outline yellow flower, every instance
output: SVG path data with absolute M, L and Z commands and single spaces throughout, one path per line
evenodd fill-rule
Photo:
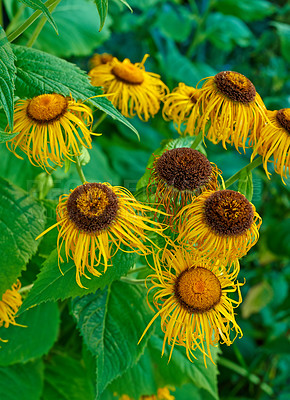
M 175 400 L 175 397 L 171 395 L 169 389 L 170 388 L 165 387 L 163 388 L 159 388 L 157 392 L 157 396 L 158 400 Z M 175 389 L 171 387 L 170 390 L 172 390 L 174 391 Z
M 74 261 L 76 268 L 76 280 L 79 287 L 84 287 L 81 282 L 81 276 L 86 276 L 85 269 L 95 276 L 101 276 L 107 269 L 110 260 L 117 250 L 122 250 L 121 245 L 127 246 L 135 253 L 145 255 L 151 252 L 147 245 L 143 243 L 147 239 L 145 231 L 162 232 L 159 224 L 151 220 L 145 215 L 146 211 L 156 212 L 156 210 L 137 201 L 127 189 L 116 186 L 112 186 L 108 183 L 85 183 L 72 190 L 69 195 L 65 194 L 60 197 L 57 209 L 57 223 L 42 233 L 37 239 L 56 226 L 60 226 L 57 243 L 59 259 L 62 263 L 61 250 L 64 243 L 67 262 L 70 257 Z M 96 269 L 100 264 L 104 266 L 102 272 Z
M 112 55 L 107 53 L 102 53 L 104 54 L 94 54 L 89 61 L 89 68 L 91 69 L 95 67 L 100 65 L 105 64 L 112 61 L 113 57 Z
M 217 179 L 221 172 L 214 163 L 210 163 L 206 157 L 198 151 L 190 148 L 177 148 L 165 151 L 161 156 L 155 157 L 148 186 L 148 190 L 152 189 L 156 185 L 155 199 L 156 203 L 161 204 L 165 207 L 165 212 L 172 215 L 167 221 L 171 222 L 174 215 L 183 207 L 204 191 L 217 189 L 218 185 Z
M 182 248 L 176 248 L 172 251 L 165 249 L 162 255 L 160 250 L 154 257 L 154 274 L 150 275 L 152 285 L 148 292 L 148 299 L 153 290 L 153 303 L 157 311 L 145 330 L 139 342 L 140 342 L 151 325 L 160 315 L 161 319 L 161 328 L 164 334 L 162 357 L 165 350 L 166 342 L 171 348 L 169 356 L 169 362 L 175 345 L 185 346 L 187 356 L 190 361 L 197 358 L 194 352 L 197 348 L 203 353 L 205 365 L 207 356 L 213 362 L 210 345 L 216 345 L 220 342 L 230 345 L 238 335 L 242 336 L 242 332 L 235 320 L 234 310 L 241 302 L 240 283 L 234 281 L 237 274 L 229 274 L 224 265 L 218 261 L 214 263 L 208 260 L 202 261 L 198 256 L 198 252 L 189 252 Z M 232 292 L 238 292 L 238 300 L 234 300 L 227 295 Z M 235 336 L 231 337 L 231 330 L 235 330 Z
M 188 122 L 188 118 L 192 111 L 196 103 L 199 94 L 199 90 L 189 86 L 187 86 L 183 83 L 179 83 L 179 86 L 172 91 L 172 93 L 166 95 L 163 100 L 164 104 L 163 108 L 162 113 L 164 119 L 173 120 L 177 129 L 180 134 L 181 132 L 181 124 Z M 187 130 L 192 131 L 189 128 L 187 125 Z
M 160 101 L 168 91 L 167 87 L 160 79 L 160 75 L 145 71 L 144 63 L 149 55 L 145 55 L 141 63 L 132 64 L 128 58 L 121 62 L 116 59 L 118 58 L 113 58 L 112 62 L 100 65 L 92 69 L 89 73 L 92 85 L 97 86 L 103 86 L 105 93 L 110 95 L 109 99 L 115 107 L 119 109 L 124 116 L 128 117 L 132 117 L 137 114 L 139 118 L 145 121 L 152 117 L 159 111 L 160 105 Z
M 251 139 L 254 144 L 257 139 L 257 133 L 266 120 L 266 109 L 262 100 L 251 81 L 243 75 L 237 72 L 227 71 L 223 71 L 212 77 L 208 77 L 199 91 L 199 95 L 196 103 L 188 119 L 187 126 L 187 132 L 192 135 L 201 130 L 206 137 L 214 143 L 222 142 L 223 147 L 226 148 L 226 143 L 236 146 L 237 151 L 240 146 L 245 150 L 246 142 L 251 129 Z M 207 134 L 206 131 L 210 121 L 210 126 Z
M 93 120 L 92 113 L 89 107 L 81 103 L 77 103 L 74 99 L 65 97 L 60 94 L 53 93 L 40 95 L 30 99 L 17 101 L 14 113 L 14 132 L 20 133 L 7 143 L 7 148 L 15 154 L 18 158 L 23 159 L 16 152 L 18 147 L 27 155 L 31 164 L 40 166 L 46 170 L 51 167 L 50 162 L 57 165 L 61 166 L 65 158 L 72 160 L 73 156 L 81 155 L 80 145 L 91 149 L 91 134 L 93 134 L 87 127 Z
M 186 246 L 192 247 L 196 247 L 202 257 L 207 257 L 213 260 L 220 259 L 228 263 L 245 255 L 249 250 L 257 242 L 259 235 L 259 228 L 261 224 L 261 218 L 256 211 L 254 205 L 247 200 L 245 196 L 238 192 L 230 190 L 221 190 L 219 191 L 208 191 L 203 193 L 190 204 L 184 207 L 176 217 L 179 221 L 178 229 L 179 233 L 177 240 Z
M 283 177 L 287 178 L 287 169 L 290 173 L 290 108 L 286 108 L 278 111 L 267 111 L 268 118 L 270 122 L 262 127 L 259 133 L 259 138 L 251 159 L 255 157 L 257 153 L 263 156 L 263 166 L 268 178 L 270 179 L 270 174 L 267 168 L 267 163 L 272 155 L 274 159 L 274 170 L 281 175 L 282 182 L 285 184 Z
M 17 283 L 13 284 L 12 288 L 6 290 L 6 292 L 2 295 L 2 299 L 0 301 L 0 327 L 4 325 L 5 328 L 8 328 L 10 324 L 18 326 L 22 326 L 15 322 L 15 315 L 20 307 L 22 303 L 22 299 L 19 290 L 21 288 L 21 284 L 19 280 L 17 280 Z M 0 338 L 1 341 L 6 341 L 4 340 Z

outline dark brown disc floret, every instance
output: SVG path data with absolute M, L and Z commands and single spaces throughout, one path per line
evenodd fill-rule
M 210 181 L 212 172 L 212 166 L 206 157 L 196 150 L 189 148 L 177 148 L 164 152 L 157 160 L 155 164 L 155 172 L 158 178 L 166 182 L 166 184 L 173 187 L 179 191 L 193 191 L 201 187 Z
M 249 201 L 247 200 L 245 196 L 238 192 L 230 190 L 222 190 L 213 193 L 205 200 L 203 213 L 205 222 L 216 234 L 224 236 L 237 236 L 242 234 L 250 228 L 253 222 L 254 212 L 253 207 Z
M 238 72 L 228 71 L 223 71 L 215 75 L 214 79 L 217 89 L 225 95 L 231 100 L 246 104 L 250 103 L 250 102 L 254 101 L 256 95 L 256 91 L 255 87 L 251 81 L 246 77 Z
M 278 111 L 276 115 L 276 118 L 280 125 L 290 134 L 290 108 L 286 108 Z
M 76 188 L 70 195 L 67 201 L 67 210 L 69 219 L 82 231 L 88 233 L 99 233 L 102 231 L 107 229 L 113 223 L 117 216 L 119 207 L 119 203 L 118 198 L 111 188 L 101 183 L 86 183 Z

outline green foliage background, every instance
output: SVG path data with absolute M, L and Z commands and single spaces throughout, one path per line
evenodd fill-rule
M 152 315 L 146 304 L 145 287 L 126 284 L 118 280 L 136 263 L 142 265 L 143 261 L 131 254 L 117 253 L 114 262 L 116 266 L 100 278 L 86 282 L 87 292 L 76 285 L 73 262 L 62 266 L 63 275 L 59 272 L 55 247 L 57 232 L 52 230 L 39 244 L 34 238 L 55 221 L 55 206 L 59 195 L 81 183 L 73 166 L 67 171 L 59 168 L 49 177 L 38 168 L 31 166 L 27 159 L 17 160 L 1 143 L 0 194 L 1 250 L 0 295 L 21 275 L 22 287 L 36 281 L 23 303 L 17 322 L 28 327 L 0 328 L 0 337 L 10 341 L 0 349 L 0 398 L 4 400 L 69 400 L 114 399 L 114 393 L 127 394 L 136 399 L 142 394 L 156 394 L 157 387 L 176 386 L 176 400 L 222 399 L 226 400 L 267 399 L 287 400 L 290 395 L 286 382 L 289 369 L 289 252 L 289 190 L 271 168 L 272 178 L 270 182 L 260 168 L 253 172 L 253 202 L 263 219 L 260 240 L 241 262 L 240 279 L 247 278 L 242 290 L 244 300 L 236 315 L 245 335 L 228 348 L 221 346 L 216 367 L 210 364 L 206 370 L 201 359 L 193 364 L 189 363 L 182 349 L 176 348 L 169 366 L 165 355 L 161 360 L 162 335 L 156 328 L 137 347 L 137 342 Z M 48 90 L 84 99 L 102 92 L 90 85 L 86 75 L 71 63 L 88 72 L 88 59 L 95 53 L 109 52 L 120 59 L 128 58 L 133 62 L 141 61 L 144 54 L 149 53 L 146 69 L 160 74 L 171 90 L 180 82 L 195 87 L 199 80 L 223 70 L 234 70 L 242 73 L 252 80 L 269 110 L 290 107 L 290 5 L 285 1 L 247 0 L 188 0 L 130 0 L 133 14 L 121 0 L 62 0 L 51 14 L 40 0 L 22 1 L 2 0 L 2 25 L 7 35 L 1 30 L 0 70 L 1 74 L 1 141 L 7 140 L 3 132 L 7 124 L 13 125 L 12 107 L 14 99 L 34 96 Z M 129 122 L 118 113 L 105 98 L 95 98 L 90 105 L 111 115 L 99 126 L 103 135 L 94 139 L 89 163 L 83 167 L 87 180 L 125 186 L 134 192 L 140 177 L 139 188 L 146 180 L 143 176 L 150 156 L 166 140 L 179 137 L 172 124 L 164 121 L 160 113 L 146 124 L 135 118 Z M 227 151 L 206 141 L 206 156 L 222 170 L 225 180 L 249 162 L 249 154 L 239 154 L 230 147 Z M 9 36 L 38 8 L 48 19 L 31 49 L 24 47 L 33 35 L 38 21 L 34 23 L 10 45 Z M 185 140 L 178 141 L 178 147 L 192 145 Z M 95 111 L 96 120 L 102 111 Z M 133 132 L 139 131 L 140 139 Z

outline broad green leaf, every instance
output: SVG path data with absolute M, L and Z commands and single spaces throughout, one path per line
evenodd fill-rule
M 0 102 L 5 112 L 11 130 L 13 130 L 13 124 L 14 102 L 14 85 L 16 69 L 14 64 L 15 58 L 10 44 L 7 39 L 5 32 L 0 25 Z M 5 134 L 1 132 L 0 137 L 2 143 Z
M 192 14 L 185 8 L 180 8 L 178 9 L 171 7 L 167 4 L 162 8 L 162 12 L 159 13 L 156 21 L 154 25 L 154 29 L 159 29 L 162 34 L 166 37 L 175 41 L 180 42 L 188 39 L 193 29 L 192 25 L 193 19 Z
M 41 395 L 43 383 L 43 364 L 41 360 L 38 360 L 24 364 L 19 363 L 8 367 L 0 367 L 0 398 L 3 400 L 39 400 Z
M 43 4 L 41 0 L 17 0 L 19 1 L 30 7 L 35 10 L 40 10 L 46 17 L 50 23 L 53 27 L 57 34 L 58 32 L 57 27 L 47 7 Z
M 100 277 L 95 277 L 87 273 L 87 274 L 92 279 L 83 278 L 82 282 L 87 289 L 81 288 L 76 284 L 76 268 L 72 260 L 67 263 L 61 264 L 62 274 L 60 271 L 58 265 L 58 257 L 57 250 L 54 250 L 44 263 L 42 269 L 35 282 L 33 287 L 24 301 L 20 311 L 23 311 L 29 308 L 47 301 L 63 300 L 70 297 L 84 296 L 99 289 L 102 289 L 113 281 L 119 279 L 123 274 L 124 276 L 134 264 L 136 256 L 134 253 L 129 253 L 118 251 L 112 259 L 113 266 L 108 268 L 105 274 Z M 62 259 L 66 259 L 64 254 Z
M 102 32 L 98 32 L 98 13 L 96 7 L 92 1 L 82 0 L 62 0 L 53 13 L 54 19 L 57 25 L 59 32 L 58 36 L 54 35 L 53 28 L 48 24 L 45 25 L 39 35 L 33 47 L 62 58 L 68 58 L 72 56 L 79 57 L 85 57 L 89 56 L 110 37 L 110 26 L 112 22 L 111 18 L 108 16 Z M 22 36 L 18 44 L 25 44 L 33 32 L 34 27 L 32 25 Z
M 146 291 L 144 287 L 137 286 L 117 281 L 112 284 L 109 288 L 84 297 L 72 300 L 72 311 L 82 335 L 85 343 L 89 349 L 96 357 L 96 384 L 97 398 L 111 381 L 119 376 L 138 361 L 150 336 L 149 334 L 145 337 L 137 347 L 137 344 L 147 324 L 152 316 L 146 302 Z
M 24 327 L 11 325 L 7 328 L 3 327 L 0 328 L 0 337 L 9 341 L 6 343 L 1 343 L 0 356 L 0 365 L 4 366 L 20 362 L 24 363 L 48 353 L 48 352 L 57 338 L 59 323 L 59 313 L 57 304 L 51 302 L 32 308 L 16 318 L 16 322 Z
M 99 14 L 100 20 L 100 30 L 103 28 L 108 11 L 108 0 L 94 0 L 97 7 L 97 9 Z
M 278 35 L 280 39 L 281 45 L 281 50 L 282 54 L 289 63 L 290 61 L 290 28 L 289 24 L 282 23 L 278 22 L 272 22 L 272 24 L 277 30 Z
M 66 96 L 70 95 L 77 100 L 84 100 L 126 125 L 138 135 L 136 130 L 122 115 L 112 104 L 106 97 L 100 97 L 90 98 L 102 94 L 101 88 L 92 86 L 87 75 L 75 65 L 52 55 L 33 49 L 22 46 L 12 45 L 13 51 L 17 58 L 16 66 L 17 70 L 17 77 L 15 82 L 16 90 L 15 94 L 21 98 L 32 97 L 45 93 L 60 93 Z
M 258 312 L 268 304 L 272 300 L 274 292 L 270 284 L 266 281 L 262 281 L 262 282 L 250 288 L 241 306 L 242 314 L 243 318 L 249 318 L 253 314 Z
M 20 188 L 13 185 L 0 177 L 0 245 L 1 249 L 0 268 L 0 296 L 15 283 L 21 272 L 25 267 L 31 257 L 36 251 L 39 243 L 34 240 L 43 230 L 45 223 L 45 217 L 43 207 L 24 191 Z
M 95 400 L 93 383 L 89 378 L 88 372 L 83 362 L 63 354 L 57 354 L 48 359 L 45 365 L 45 376 L 43 396 L 43 400 Z
M 180 386 L 186 383 L 193 383 L 197 387 L 206 390 L 214 399 L 218 399 L 217 380 L 218 369 L 209 359 L 207 362 L 207 368 L 205 367 L 204 360 L 202 353 L 197 350 L 195 355 L 199 358 L 192 363 L 187 359 L 185 347 L 175 346 L 169 365 L 168 362 L 169 350 L 167 345 L 164 356 L 161 359 L 161 352 L 163 343 L 163 339 L 156 335 L 153 335 L 150 340 L 148 346 L 153 362 L 159 366 L 155 371 L 155 378 L 160 386 L 162 387 L 167 385 Z M 211 347 L 211 352 L 216 363 L 219 349 L 218 348 Z
M 240 174 L 238 184 L 238 191 L 244 195 L 249 201 L 251 201 L 253 197 L 253 188 L 252 171 L 248 171 L 246 170 L 241 172 Z
M 222 13 L 236 16 L 247 22 L 259 21 L 270 15 L 274 13 L 276 9 L 275 5 L 269 1 L 265 0 L 245 0 L 241 1 L 231 0 L 220 0 L 215 3 L 215 8 Z

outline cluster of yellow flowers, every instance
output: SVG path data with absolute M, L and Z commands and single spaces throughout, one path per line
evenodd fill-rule
M 162 388 L 158 388 L 156 396 L 155 394 L 149 395 L 142 395 L 139 400 L 175 400 L 175 398 L 174 396 L 170 394 L 170 390 L 175 390 L 174 388 L 170 387 L 171 388 L 166 387 Z M 119 400 L 132 400 L 127 394 L 123 394 L 120 398 L 119 396 Z M 114 395 L 115 395 L 117 396 L 118 395 L 114 393 Z
M 118 250 L 132 252 L 145 256 L 152 253 L 154 262 L 149 293 L 153 290 L 153 304 L 157 312 L 142 335 L 141 339 L 157 317 L 161 316 L 161 328 L 164 333 L 163 355 L 166 343 L 171 347 L 170 358 L 175 345 L 184 346 L 189 360 L 196 358 L 194 350 L 198 349 L 213 362 L 210 346 L 221 342 L 230 345 L 242 332 L 235 320 L 234 310 L 241 302 L 240 283 L 236 280 L 240 269 L 239 261 L 258 240 L 261 219 L 254 207 L 241 193 L 225 189 L 220 170 L 198 151 L 190 148 L 177 148 L 164 151 L 162 155 L 155 157 L 148 186 L 154 206 L 139 203 L 128 190 L 105 183 L 84 183 L 60 197 L 57 209 L 57 223 L 40 235 L 57 226 L 59 230 L 57 243 L 59 262 L 63 262 L 63 253 L 75 263 L 77 284 L 83 288 L 81 276 L 88 278 L 87 272 L 98 277 L 112 265 L 112 257 Z M 173 120 L 179 132 L 185 126 L 184 134 L 194 135 L 200 132 L 214 143 L 230 144 L 245 150 L 247 143 L 254 148 L 253 158 L 257 153 L 263 155 L 265 171 L 270 156 L 274 155 L 274 168 L 284 178 L 289 170 L 290 146 L 290 109 L 268 112 L 254 86 L 247 78 L 237 72 L 225 71 L 207 79 L 200 90 L 181 84 L 171 93 L 157 74 L 145 71 L 146 55 L 141 63 L 133 64 L 127 59 L 121 62 L 108 54 L 93 58 L 91 62 L 94 66 L 89 73 L 93 85 L 102 86 L 112 102 L 127 118 L 136 115 L 146 121 L 158 112 L 162 101 L 164 118 Z M 49 171 L 52 164 L 61 166 L 66 158 L 72 161 L 81 153 L 81 146 L 91 148 L 91 136 L 92 112 L 88 106 L 58 93 L 38 95 L 32 99 L 17 101 L 15 108 L 15 132 L 20 132 L 7 143 L 7 147 L 18 157 L 16 151 L 18 147 L 27 155 L 31 163 Z M 167 244 L 161 250 L 149 237 L 150 231 L 164 236 Z M 236 301 L 228 295 L 237 292 Z M 231 329 L 235 332 L 231 338 Z

